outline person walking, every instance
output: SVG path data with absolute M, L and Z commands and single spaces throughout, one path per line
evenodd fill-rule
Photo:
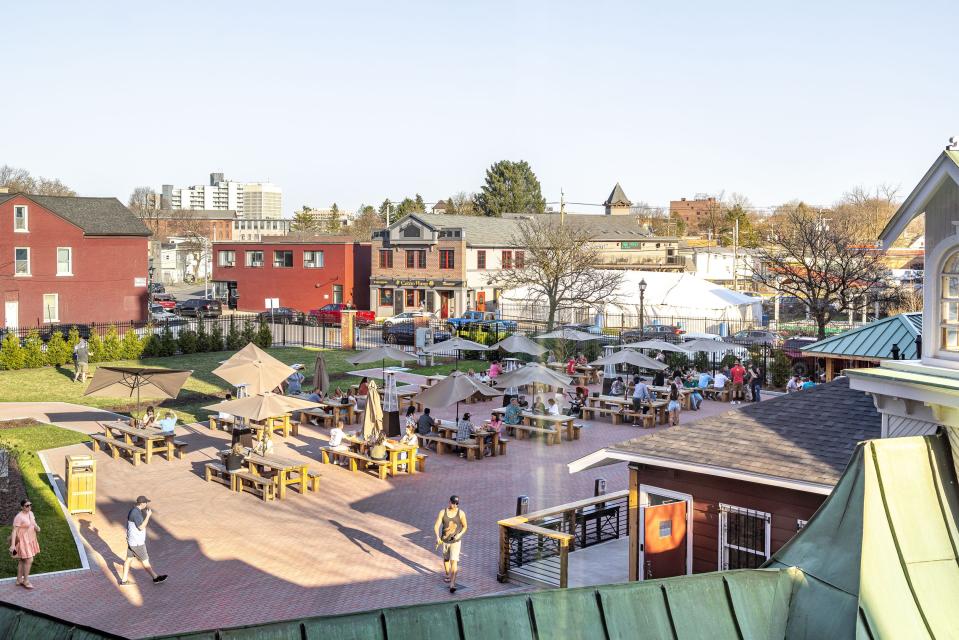
M 679 426 L 679 416 L 681 407 L 680 400 L 680 394 L 679 389 L 675 381 L 670 384 L 669 391 L 669 401 L 667 406 L 667 410 L 670 416 L 670 422 L 672 426 Z
M 744 385 L 746 370 L 737 358 L 734 365 L 730 370 L 729 376 L 732 381 L 732 404 L 739 404 L 745 398 L 744 389 Z
M 755 362 L 750 366 L 749 373 L 749 382 L 752 398 L 752 402 L 759 402 L 761 399 L 761 389 L 764 377 L 764 371 Z
M 434 525 L 437 549 L 442 545 L 444 571 L 445 573 L 444 582 L 449 583 L 449 593 L 455 593 L 459 559 L 462 539 L 468 528 L 466 514 L 459 506 L 460 501 L 458 496 L 454 495 L 449 498 L 449 503 L 444 509 L 440 511 Z
M 127 518 L 127 542 L 128 548 L 119 583 L 121 585 L 129 585 L 128 576 L 131 565 L 134 559 L 139 560 L 152 579 L 155 584 L 163 582 L 169 577 L 164 574 L 160 575 L 152 568 L 146 546 L 146 529 L 152 517 L 152 510 L 148 507 L 150 500 L 143 495 L 137 497 L 135 505 L 129 512 Z
M 37 535 L 41 530 L 37 524 L 32 509 L 32 503 L 28 498 L 20 501 L 21 510 L 13 519 L 9 550 L 12 557 L 17 560 L 17 577 L 16 584 L 30 590 L 35 588 L 29 580 L 30 571 L 34 558 L 40 551 Z
M 88 373 L 89 355 L 89 350 L 88 343 L 82 337 L 77 344 L 74 351 L 75 359 L 75 371 L 74 382 L 85 382 Z

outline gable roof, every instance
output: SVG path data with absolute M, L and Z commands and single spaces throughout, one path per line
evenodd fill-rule
M 959 186 L 959 151 L 948 149 L 943 151 L 923 177 L 897 210 L 880 234 L 879 241 L 882 247 L 890 247 L 914 218 L 923 213 L 930 200 L 934 197 L 945 181 L 950 179 Z
M 852 359 L 892 359 L 892 345 L 898 345 L 903 359 L 910 360 L 918 358 L 915 339 L 922 334 L 922 312 L 900 314 L 872 322 L 864 326 L 835 335 L 809 345 L 801 350 L 805 353 L 810 353 L 828 356 L 839 356 Z
M 840 477 L 858 442 L 881 436 L 881 418 L 870 397 L 861 391 L 850 389 L 848 378 L 840 378 L 830 383 L 816 386 L 811 390 L 788 394 L 694 422 L 686 426 L 669 429 L 616 444 L 569 463 L 570 472 L 626 461 L 634 461 L 662 467 L 675 468 L 818 493 L 828 493 Z
M 14 197 L 21 196 L 54 213 L 83 230 L 85 235 L 108 236 L 148 236 L 153 235 L 148 227 L 117 199 L 109 197 L 47 196 L 17 193 L 0 197 L 0 204 Z
M 605 206 L 629 206 L 632 204 L 626 196 L 620 184 L 617 182 L 606 201 L 604 203 Z

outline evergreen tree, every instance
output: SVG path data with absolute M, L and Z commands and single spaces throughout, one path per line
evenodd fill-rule
M 25 356 L 24 351 L 20 343 L 19 337 L 15 331 L 7 332 L 0 346 L 0 369 L 9 370 L 15 370 L 23 368 L 25 360 Z
M 210 351 L 210 337 L 206 330 L 206 321 L 201 319 L 198 323 L 196 335 L 197 335 L 197 340 L 196 351 L 200 353 Z
M 176 355 L 178 343 L 169 326 L 165 326 L 160 335 L 160 342 L 159 355 L 163 357 L 168 357 Z
M 78 328 L 74 326 L 71 326 L 68 332 L 67 339 L 67 345 L 70 352 L 71 362 L 74 349 L 81 339 L 79 333 Z
M 143 355 L 145 344 L 145 340 L 141 340 L 140 336 L 132 329 L 128 329 L 125 333 L 121 342 L 121 354 L 122 359 L 131 360 L 138 360 Z
M 43 343 L 40 337 L 38 329 L 33 329 L 28 334 L 24 342 L 23 352 L 24 358 L 24 368 L 39 368 L 44 366 L 48 363 L 43 348 Z
M 257 332 L 252 321 L 248 319 L 245 320 L 243 329 L 241 335 L 241 343 L 239 349 L 251 343 L 255 343 L 257 335 Z
M 148 358 L 159 357 L 161 354 L 161 342 L 159 336 L 152 332 L 146 336 L 143 342 L 143 348 L 141 356 L 143 358 Z
M 500 216 L 505 213 L 543 213 L 545 209 L 545 200 L 542 195 L 540 183 L 528 163 L 524 161 L 515 162 L 504 160 L 493 165 L 487 170 L 485 183 L 476 197 L 476 206 L 485 216 Z
M 778 388 L 783 388 L 787 384 L 788 380 L 792 373 L 792 364 L 788 356 L 782 350 L 776 349 L 774 353 L 772 364 L 770 366 L 771 385 Z
M 115 325 L 111 325 L 108 330 L 103 340 L 103 361 L 108 361 L 110 362 L 120 360 L 123 356 L 123 352 L 118 331 Z
M 228 332 L 226 339 L 226 346 L 228 351 L 235 351 L 241 349 L 245 344 L 242 340 L 242 336 L 233 317 L 231 315 Z
M 197 333 L 191 329 L 184 329 L 179 332 L 177 341 L 180 353 L 187 355 L 196 353 L 197 349 Z
M 209 351 L 222 351 L 224 348 L 224 339 L 221 322 L 218 318 L 214 323 L 209 338 Z
M 319 226 L 319 222 L 316 218 L 311 207 L 304 205 L 299 211 L 295 212 L 291 225 L 291 231 L 298 232 L 316 232 Z
M 255 342 L 260 348 L 266 349 L 272 346 L 273 337 L 269 327 L 266 322 L 260 322 L 258 330 L 256 335 Z
M 58 330 L 53 332 L 50 339 L 47 344 L 46 356 L 48 364 L 56 366 L 60 366 L 64 365 L 72 360 L 72 350 L 64 338 L 62 332 Z
M 99 334 L 95 331 L 91 331 L 90 337 L 88 341 L 89 359 L 91 363 L 104 361 L 104 348 L 103 341 Z

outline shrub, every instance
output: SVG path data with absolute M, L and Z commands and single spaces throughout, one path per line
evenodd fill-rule
M 71 326 L 68 332 L 67 337 L 67 344 L 70 354 L 71 362 L 72 360 L 72 355 L 76 346 L 80 342 L 80 337 L 78 329 L 74 326 Z
M 48 364 L 56 366 L 62 366 L 72 361 L 72 349 L 64 338 L 63 333 L 58 330 L 53 332 L 51 337 L 47 344 L 46 357 Z
M 733 366 L 738 358 L 735 354 L 729 353 L 723 357 L 720 363 L 720 367 L 729 367 Z
M 145 339 L 141 339 L 133 329 L 128 329 L 125 333 L 121 342 L 121 355 L 122 359 L 135 360 L 139 359 L 143 353 L 145 345 Z
M 246 343 L 243 342 L 243 338 L 237 327 L 233 317 L 231 315 L 230 324 L 226 341 L 227 350 L 233 351 L 241 349 Z
M 161 341 L 158 335 L 151 332 L 143 339 L 143 347 L 141 357 L 147 358 L 158 357 L 161 355 Z
M 709 358 L 705 352 L 697 352 L 693 359 L 694 365 L 698 371 L 707 371 L 710 367 L 710 363 Z
M 273 339 L 271 330 L 265 321 L 260 323 L 254 339 L 255 344 L 261 348 L 266 349 L 272 346 L 272 341 Z
M 89 360 L 91 363 L 96 362 L 101 362 L 105 360 L 104 344 L 102 339 L 96 331 L 92 331 L 88 341 L 89 353 Z
M 210 337 L 206 330 L 206 321 L 201 319 L 198 323 L 196 334 L 196 352 L 200 353 L 210 351 Z
M 244 326 L 242 331 L 240 349 L 250 343 L 255 343 L 257 335 L 257 332 L 251 320 L 247 319 L 244 323 Z
M 169 326 L 165 326 L 160 335 L 159 355 L 162 357 L 167 357 L 176 355 L 178 344 L 176 339 L 173 335 L 172 331 Z
M 220 321 L 216 320 L 209 335 L 209 351 L 222 351 L 224 348 L 224 338 L 222 330 L 222 325 Z
M 792 363 L 788 356 L 781 350 L 778 349 L 773 352 L 773 359 L 770 368 L 771 382 L 774 387 L 782 388 L 787 384 L 788 380 L 792 373 Z
M 24 368 L 37 368 L 45 366 L 47 362 L 46 355 L 43 349 L 43 343 L 40 337 L 38 330 L 34 329 L 29 332 L 27 337 L 24 342 L 23 350 Z
M 118 331 L 115 325 L 111 325 L 108 330 L 103 340 L 103 361 L 116 361 L 123 359 L 123 350 Z
M 180 331 L 177 341 L 181 354 L 191 354 L 196 353 L 198 340 L 196 331 L 190 329 L 184 329 Z
M 665 354 L 665 361 L 670 370 L 682 369 L 688 365 L 689 359 L 687 354 L 676 352 L 671 352 L 667 351 Z
M 4 336 L 2 344 L 0 347 L 0 368 L 7 370 L 15 370 L 23 368 L 25 359 L 25 355 L 18 336 L 15 332 L 9 332 Z

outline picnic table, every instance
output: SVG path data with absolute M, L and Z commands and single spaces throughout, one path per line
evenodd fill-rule
M 355 405 L 353 403 L 343 404 L 336 400 L 325 400 L 317 403 L 317 406 L 327 408 L 338 420 L 341 413 L 345 415 L 345 424 L 355 424 L 357 414 Z
M 431 375 L 425 377 L 425 384 L 420 386 L 430 387 L 446 378 L 446 375 L 435 374 Z
M 400 467 L 405 465 L 405 474 L 416 474 L 416 460 L 418 447 L 414 446 L 404 445 L 397 440 L 387 439 L 385 443 L 388 455 L 388 473 L 394 476 L 402 472 Z M 343 440 L 352 451 L 369 456 L 369 446 L 365 440 L 350 434 L 345 434 Z M 407 455 L 405 459 L 400 459 L 400 454 L 405 452 Z
M 166 432 L 154 427 L 136 427 L 118 420 L 116 421 L 98 423 L 107 437 L 121 439 L 126 445 L 139 446 L 140 441 L 144 450 L 144 462 L 150 464 L 154 452 L 159 453 L 165 452 L 168 460 L 172 460 L 175 454 L 174 436 L 173 432 Z
M 683 410 L 690 410 L 690 398 L 692 394 L 692 389 L 684 387 L 679 388 L 680 403 Z M 670 390 L 669 386 L 654 386 L 650 385 L 649 389 L 654 392 L 665 397 L 668 401 Z
M 484 445 L 479 452 L 480 457 L 484 456 L 485 443 L 488 438 L 490 442 L 491 457 L 497 457 L 500 443 L 499 433 L 494 430 L 486 428 L 484 423 L 484 428 L 476 430 L 471 435 L 478 440 L 482 440 Z M 455 421 L 437 419 L 434 424 L 436 431 L 444 437 L 452 440 L 456 440 L 457 428 Z
M 562 433 L 566 433 L 566 439 L 571 441 L 576 439 L 575 430 L 575 416 L 561 415 L 557 416 L 538 414 L 525 410 L 521 415 L 524 424 L 514 425 L 504 423 L 504 426 L 518 438 L 522 438 L 524 434 L 528 434 L 545 432 L 551 436 L 555 436 L 555 441 L 560 442 Z M 506 408 L 497 408 L 492 410 L 493 415 L 505 416 Z M 554 441 L 553 437 L 547 437 L 548 445 Z
M 601 395 L 587 397 L 587 408 L 604 408 L 612 406 L 620 410 L 632 410 L 633 402 L 631 397 Z M 643 402 L 642 406 L 652 409 L 658 422 L 665 425 L 668 421 L 668 416 L 666 409 L 668 403 L 668 399 L 659 399 Z M 610 412 L 614 424 L 618 424 L 622 417 L 619 411 Z
M 584 385 L 600 381 L 600 373 L 601 369 L 590 365 L 575 365 L 575 371 L 576 373 L 572 375 L 578 383 L 582 381 Z M 549 367 L 566 375 L 566 363 L 560 362 L 548 363 Z
M 279 499 L 285 499 L 287 486 L 299 486 L 300 493 L 306 494 L 309 475 L 309 469 L 307 464 L 299 461 L 273 455 L 266 456 L 250 452 L 245 455 L 244 462 L 248 467 L 250 473 L 255 476 L 268 476 L 271 472 L 275 474 L 273 480 Z M 231 450 L 219 450 L 220 457 L 224 460 Z

